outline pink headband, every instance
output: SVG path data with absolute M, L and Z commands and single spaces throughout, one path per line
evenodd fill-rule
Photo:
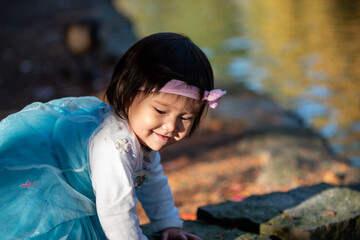
M 158 92 L 174 94 L 183 96 L 199 100 L 199 88 L 191 85 L 189 85 L 182 81 L 174 79 L 172 79 L 162 87 Z M 207 101 L 210 107 L 214 109 L 217 107 L 222 96 L 226 94 L 226 91 L 223 91 L 219 89 L 215 89 L 213 90 L 204 92 L 204 96 L 202 100 L 203 100 Z M 143 86 L 140 90 L 144 90 Z

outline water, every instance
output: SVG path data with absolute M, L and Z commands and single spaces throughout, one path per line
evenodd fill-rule
M 252 90 L 269 94 L 283 106 L 296 112 L 303 117 L 308 124 L 330 139 L 334 150 L 350 158 L 354 165 L 360 165 L 360 16 L 360 0 L 302 0 L 298 1 L 280 0 L 274 1 L 252 0 L 231 0 L 227 1 L 213 0 L 173 0 L 114 0 L 119 10 L 133 22 L 138 38 L 155 32 L 166 31 L 185 33 L 206 52 L 214 68 L 217 85 L 226 82 L 236 82 L 244 84 Z

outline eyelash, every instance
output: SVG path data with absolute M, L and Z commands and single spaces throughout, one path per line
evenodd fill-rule
M 193 120 L 193 117 L 186 118 L 182 117 L 181 119 L 187 121 Z
M 189 121 L 195 119 L 192 117 L 186 118 L 182 117 L 181 119 L 185 121 Z M 157 108 L 154 109 L 160 114 L 166 114 L 166 112 L 161 110 Z
M 160 114 L 165 114 L 166 112 L 156 108 L 154 109 Z

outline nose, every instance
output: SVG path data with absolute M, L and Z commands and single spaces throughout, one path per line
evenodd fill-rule
M 163 127 L 167 132 L 171 132 L 172 133 L 177 131 L 178 127 L 178 119 L 176 118 L 170 118 L 168 119 L 164 122 Z

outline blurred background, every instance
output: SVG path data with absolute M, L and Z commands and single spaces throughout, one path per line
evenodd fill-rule
M 230 146 L 251 129 L 300 126 L 309 129 L 322 139 L 331 154 L 339 157 L 352 167 L 360 167 L 360 0 L 302 0 L 298 1 L 282 0 L 273 1 L 253 0 L 199 0 L 195 1 L 187 0 L 80 0 L 76 1 L 62 0 L 15 1 L 3 0 L 0 4 L 0 21 L 1 25 L 0 46 L 0 119 L 34 101 L 43 101 L 66 96 L 94 95 L 102 98 L 116 60 L 138 39 L 155 32 L 168 31 L 186 34 L 205 51 L 213 67 L 217 88 L 224 88 L 229 92 L 222 107 L 215 113 L 210 113 L 206 126 L 211 145 L 204 143 L 201 137 L 193 139 L 201 145 L 196 150 L 185 145 L 176 150 L 171 149 L 163 155 L 169 158 L 164 166 L 175 194 L 175 201 L 180 207 L 182 217 L 193 219 L 198 205 L 228 200 L 239 200 L 251 194 L 286 189 L 311 182 L 299 181 L 295 184 L 263 189 L 264 183 L 254 186 L 249 182 L 260 182 L 255 177 L 258 166 L 262 166 L 272 158 L 262 152 L 252 155 L 237 152 Z M 185 181 L 194 174 L 198 185 L 189 190 L 180 190 L 194 180 Z M 225 172 L 229 168 L 245 168 L 246 164 L 252 165 L 244 172 Z M 335 179 L 331 172 L 316 181 Z M 213 158 L 213 165 L 205 165 L 204 157 Z M 215 164 L 223 159 L 224 168 Z M 219 172 L 210 182 L 212 172 Z M 191 206 L 185 205 L 189 202 L 189 196 L 193 198 Z M 190 163 L 194 163 L 190 169 L 184 167 Z
M 193 2 L 189 0 L 175 1 L 117 0 L 116 5 L 134 25 L 136 36 L 141 37 L 160 31 L 173 31 L 185 33 L 204 49 L 214 68 L 216 81 L 219 86 L 225 82 L 235 82 L 251 89 L 268 95 L 284 107 L 295 111 L 309 124 L 315 128 L 323 135 L 332 139 L 333 147 L 355 158 L 360 155 L 360 31 L 360 2 L 355 0 L 312 1 L 308 0 L 294 1 L 283 0 L 277 1 L 267 1 L 257 0 L 253 1 L 235 0 L 228 1 L 206 0 Z

